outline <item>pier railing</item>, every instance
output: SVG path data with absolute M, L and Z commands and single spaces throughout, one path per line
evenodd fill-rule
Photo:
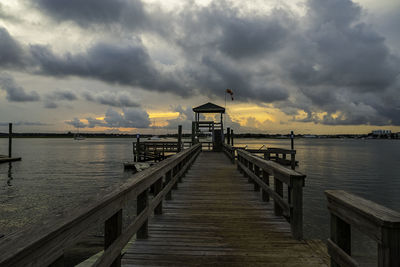
M 291 226 L 291 232 L 294 238 L 298 239 L 302 239 L 303 235 L 303 190 L 305 175 L 290 169 L 284 167 L 278 163 L 263 159 L 244 150 L 238 149 L 237 152 L 237 166 L 238 170 L 248 177 L 249 181 L 254 183 L 254 190 L 259 191 L 261 186 L 263 201 L 269 201 L 271 197 L 274 201 L 274 213 L 278 216 L 283 216 L 287 219 Z M 284 183 L 287 187 L 289 193 L 286 200 L 282 194 L 284 193 L 283 187 Z M 274 189 L 270 185 L 270 179 L 273 178 Z
M 331 236 L 327 243 L 328 249 L 331 259 L 331 267 L 342 266 L 360 266 L 351 256 L 351 228 L 354 227 L 377 242 L 378 246 L 378 266 L 383 267 L 391 267 L 400 266 L 400 213 L 387 208 L 370 201 L 341 190 L 325 190 L 328 202 L 328 207 L 331 217 Z
M 171 199 L 171 189 L 177 188 L 177 184 L 193 162 L 201 150 L 199 143 L 137 174 L 128 182 L 120 186 L 114 191 L 105 195 L 82 208 L 55 220 L 34 227 L 2 238 L 0 242 L 0 266 L 35 266 L 62 265 L 64 251 L 74 245 L 84 233 L 93 226 L 104 223 L 104 252 L 96 262 L 94 266 L 120 266 L 121 251 L 135 234 L 137 238 L 146 238 L 148 233 L 148 218 L 153 214 L 162 214 L 162 205 L 163 199 Z M 136 198 L 137 202 L 137 216 L 126 228 L 122 230 L 122 212 L 124 204 Z M 154 197 L 149 199 L 149 187 L 153 187 Z
M 222 147 L 223 149 L 223 151 L 228 157 L 232 162 L 233 164 L 235 161 L 235 148 L 228 144 L 224 143 Z

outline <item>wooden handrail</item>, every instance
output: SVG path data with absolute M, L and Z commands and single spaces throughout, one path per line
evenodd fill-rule
M 228 157 L 232 162 L 233 163 L 235 163 L 235 147 L 234 149 L 231 145 L 224 143 L 223 144 L 223 151 Z
M 291 226 L 291 232 L 294 238 L 298 239 L 302 239 L 303 235 L 303 190 L 305 175 L 290 169 L 284 167 L 277 163 L 267 160 L 265 160 L 246 151 L 238 148 L 237 153 L 237 164 L 238 168 L 244 175 L 248 177 L 249 181 L 254 183 L 254 190 L 258 191 L 261 186 L 262 190 L 262 197 L 264 201 L 269 201 L 270 196 L 274 201 L 274 211 L 277 216 L 285 216 L 288 220 Z M 287 202 L 283 197 L 283 184 L 287 184 L 289 194 Z M 269 180 L 271 176 L 273 176 L 274 182 L 274 189 L 271 188 Z
M 4 237 L 0 242 L 0 266 L 48 266 L 63 256 L 63 251 L 77 242 L 81 235 L 91 227 L 99 223 L 106 222 L 105 243 L 110 243 L 102 256 L 95 265 L 108 267 L 108 263 L 118 262 L 119 256 L 122 249 L 136 232 L 147 230 L 147 221 L 150 214 L 156 210 L 160 211 L 163 198 L 167 196 L 180 178 L 187 170 L 201 150 L 201 145 L 195 145 L 143 171 L 136 174 L 127 182 L 121 185 L 113 191 L 105 195 L 99 196 L 94 200 L 90 201 L 86 207 L 75 210 L 58 218 Z M 141 212 L 122 234 L 118 234 L 118 229 L 112 229 L 120 227 L 118 219 L 125 203 L 132 199 L 142 197 L 144 192 L 148 192 L 149 188 L 154 185 L 158 190 L 151 202 L 147 201 L 146 207 Z M 108 232 L 117 233 L 109 236 Z M 164 175 L 166 183 L 163 188 Z M 112 222 L 115 217 L 116 224 Z
M 331 216 L 331 236 L 328 240 L 328 251 L 331 257 L 331 266 L 359 266 L 351 256 L 351 227 L 354 227 L 378 243 L 378 266 L 400 266 L 400 213 L 392 210 L 380 205 L 342 190 L 327 190 L 325 192 L 328 202 L 328 206 Z

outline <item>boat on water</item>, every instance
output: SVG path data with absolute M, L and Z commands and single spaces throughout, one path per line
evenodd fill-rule
M 77 134 L 77 135 L 74 136 L 74 140 L 85 140 L 85 137 L 82 136 Z
M 158 136 L 153 136 L 151 137 L 150 137 L 146 140 L 153 140 L 153 141 L 157 140 L 161 140 L 162 139 Z

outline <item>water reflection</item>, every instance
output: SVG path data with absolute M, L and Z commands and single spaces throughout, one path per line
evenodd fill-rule
M 7 184 L 8 186 L 12 186 L 12 183 L 11 183 L 13 179 L 12 172 L 12 164 L 11 162 L 7 163 L 9 164 L 8 169 L 8 173 L 7 177 L 8 175 Z

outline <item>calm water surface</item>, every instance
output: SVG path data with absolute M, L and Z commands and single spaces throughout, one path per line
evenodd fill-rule
M 33 139 L 13 139 L 14 155 L 24 158 L 21 162 L 0 165 L 0 234 L 7 234 L 39 221 L 48 216 L 79 205 L 95 195 L 100 194 L 128 179 L 132 174 L 123 171 L 122 162 L 132 159 L 132 139 L 88 139 L 80 141 L 69 139 Z M 326 239 L 329 234 L 329 215 L 326 208 L 326 201 L 323 192 L 328 189 L 343 189 L 361 196 L 400 212 L 400 140 L 309 139 L 295 140 L 296 158 L 300 162 L 298 170 L 307 175 L 304 191 L 304 229 L 306 238 Z M 290 148 L 290 141 L 286 139 L 235 139 L 235 145 L 247 145 L 252 148 L 259 148 L 263 145 L 274 147 Z M 373 243 L 355 234 L 355 249 L 362 253 L 374 254 Z M 8 139 L 0 139 L 0 154 L 7 154 Z

